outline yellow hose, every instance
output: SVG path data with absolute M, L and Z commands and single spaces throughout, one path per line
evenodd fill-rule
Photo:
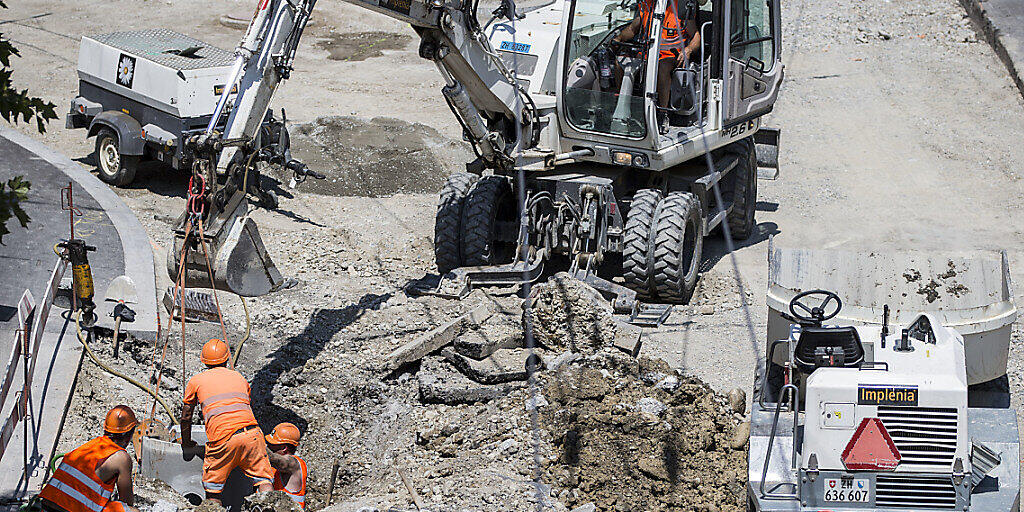
M 231 364 L 231 368 L 234 368 L 244 343 L 249 339 L 251 332 L 251 321 L 249 311 L 245 299 L 240 295 L 238 295 L 244 310 L 246 322 L 246 330 L 245 335 L 236 348 L 232 357 Z
M 75 314 L 76 327 L 78 338 L 87 353 L 94 363 L 107 372 L 113 375 L 121 378 L 141 389 L 152 396 L 158 401 L 165 410 L 171 420 L 171 425 L 180 423 L 170 408 L 164 400 L 146 386 L 138 381 L 111 368 L 100 360 L 94 353 L 89 346 L 84 336 L 80 323 L 81 312 L 80 311 Z

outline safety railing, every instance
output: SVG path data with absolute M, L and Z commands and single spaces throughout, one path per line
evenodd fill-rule
M 19 361 L 22 368 L 22 380 L 21 389 L 16 390 L 14 403 L 10 413 L 0 428 L 0 459 L 1 461 L 18 424 L 22 424 L 24 429 L 23 466 L 27 471 L 29 464 L 29 407 L 34 371 L 41 342 L 53 301 L 66 268 L 66 262 L 59 258 L 52 272 L 46 287 L 42 302 L 36 305 L 30 291 L 26 289 L 18 305 L 18 315 L 19 325 L 9 359 L 0 384 L 0 410 L 4 410 L 9 394 L 13 389 Z

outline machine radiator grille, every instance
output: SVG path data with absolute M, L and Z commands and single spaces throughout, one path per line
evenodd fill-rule
M 938 465 L 951 467 L 954 461 L 957 443 L 957 410 L 952 408 L 903 407 L 878 406 L 878 415 L 902 456 L 901 465 L 920 466 Z
M 950 479 L 946 478 L 929 478 L 883 475 L 876 475 L 876 496 L 875 507 L 910 508 L 939 508 L 952 509 L 957 507 L 957 492 Z

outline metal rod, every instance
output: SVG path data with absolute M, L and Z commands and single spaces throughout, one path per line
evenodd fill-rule
M 423 504 L 421 499 L 416 490 L 402 469 L 396 467 L 396 471 L 397 471 L 404 485 L 407 489 L 410 494 L 415 505 L 418 511 L 423 511 Z
M 799 480 L 796 481 L 797 492 L 791 493 L 777 493 L 765 490 L 767 475 L 772 452 L 773 443 L 776 436 L 778 423 L 783 402 L 783 398 L 788 390 L 791 397 L 794 414 L 793 437 L 793 450 L 792 457 L 794 466 L 796 463 L 796 431 L 799 411 L 798 404 L 798 388 L 792 384 L 786 384 L 780 392 L 780 399 L 776 404 L 772 426 L 768 443 L 766 456 L 764 460 L 759 488 L 762 499 L 799 499 Z M 772 490 L 778 487 L 787 484 L 781 483 Z
M 332 504 L 335 485 L 339 469 L 339 460 L 335 459 L 333 463 L 331 475 L 329 483 L 328 491 L 327 504 L 329 506 Z

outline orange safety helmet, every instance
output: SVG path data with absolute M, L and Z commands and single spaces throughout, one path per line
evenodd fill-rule
M 270 434 L 265 436 L 265 439 L 268 444 L 289 444 L 297 448 L 301 435 L 299 430 L 294 424 L 287 422 L 282 422 L 277 425 Z
M 107 414 L 104 421 L 104 431 L 109 433 L 118 434 L 129 432 L 138 425 L 138 421 L 132 409 L 125 405 L 119 405 L 112 408 Z
M 209 366 L 218 365 L 227 362 L 230 356 L 230 351 L 228 346 L 224 341 L 214 338 L 208 341 L 202 348 L 200 358 L 202 363 Z

